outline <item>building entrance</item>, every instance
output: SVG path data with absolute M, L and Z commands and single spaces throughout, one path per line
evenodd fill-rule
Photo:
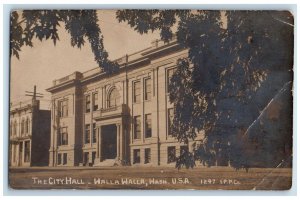
M 117 156 L 117 129 L 116 125 L 107 125 L 102 127 L 102 136 L 101 140 L 102 145 L 101 146 L 102 158 L 103 160 L 108 159 L 115 159 Z

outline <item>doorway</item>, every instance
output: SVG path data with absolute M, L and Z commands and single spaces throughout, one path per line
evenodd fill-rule
M 115 124 L 111 125 L 106 125 L 102 127 L 101 140 L 102 143 L 101 148 L 102 156 L 103 160 L 108 159 L 115 159 L 117 156 L 117 128 Z

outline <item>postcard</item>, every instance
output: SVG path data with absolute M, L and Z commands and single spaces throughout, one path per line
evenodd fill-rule
M 126 189 L 161 190 L 165 189 L 226 190 L 289 190 L 292 185 L 293 92 L 294 18 L 290 11 L 262 10 L 241 11 L 237 10 L 152 10 L 12 10 L 10 18 L 10 102 L 9 125 L 9 187 L 13 189 Z

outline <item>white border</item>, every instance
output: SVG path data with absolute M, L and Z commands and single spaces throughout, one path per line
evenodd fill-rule
M 216 0 L 212 1 L 207 0 L 201 2 L 190 0 L 170 1 L 154 0 L 145 0 L 142 2 L 132 0 L 126 1 L 126 5 L 123 0 L 110 0 L 99 5 L 99 0 L 83 0 L 79 1 L 71 0 L 66 0 L 62 2 L 61 0 L 34 0 L 30 1 L 20 0 L 2 0 L 2 5 L 0 9 L 1 17 L 0 21 L 2 29 L 0 37 L 1 48 L 0 52 L 3 56 L 0 57 L 3 64 L 3 70 L 0 70 L 3 81 L 0 81 L 0 88 L 4 90 L 1 92 L 0 109 L 2 111 L 0 117 L 1 118 L 0 125 L 3 132 L 3 140 L 0 140 L 1 151 L 0 158 L 0 165 L 1 169 L 0 176 L 1 195 L 16 195 L 25 195 L 26 197 L 18 197 L 24 199 L 30 199 L 41 198 L 35 195 L 77 195 L 71 199 L 82 199 L 82 196 L 89 195 L 118 195 L 114 198 L 121 198 L 117 196 L 125 195 L 129 198 L 153 198 L 154 195 L 167 196 L 178 196 L 171 199 L 183 198 L 181 197 L 192 195 L 186 198 L 199 198 L 198 195 L 217 195 L 217 199 L 219 195 L 227 195 L 221 199 L 225 199 L 240 198 L 239 195 L 250 195 L 242 198 L 254 199 L 253 195 L 262 195 L 261 199 L 269 195 L 273 196 L 290 195 L 296 195 L 297 192 L 295 183 L 297 184 L 296 179 L 299 180 L 299 174 L 296 167 L 293 168 L 293 175 L 293 189 L 290 191 L 279 192 L 243 191 L 188 191 L 184 190 L 172 191 L 141 191 L 131 190 L 127 191 L 115 190 L 96 190 L 85 191 L 79 190 L 67 190 L 63 191 L 59 190 L 51 191 L 32 191 L 28 190 L 8 191 L 7 188 L 7 157 L 7 152 L 8 138 L 4 136 L 8 129 L 8 74 L 9 70 L 8 65 L 8 30 L 9 24 L 7 20 L 7 9 L 12 9 L 25 8 L 29 9 L 48 8 L 89 8 L 93 9 L 100 8 L 164 8 L 187 8 L 212 9 L 265 9 L 265 10 L 272 9 L 280 10 L 287 9 L 293 11 L 295 18 L 295 54 L 294 52 L 295 62 L 294 68 L 295 74 L 294 91 L 296 91 L 294 95 L 294 162 L 295 166 L 299 167 L 298 160 L 296 158 L 299 153 L 299 149 L 296 144 L 298 140 L 297 134 L 298 126 L 298 120 L 299 107 L 295 104 L 298 100 L 298 83 L 299 71 L 296 66 L 298 66 L 297 52 L 299 44 L 297 39 L 299 34 L 297 23 L 299 19 L 299 15 L 297 15 L 298 5 L 298 1 L 294 0 L 274 0 L 271 2 L 264 0 L 252 0 L 234 1 Z M 17 198 L 15 197 L 3 196 L 6 199 Z M 146 195 L 151 197 L 140 197 L 136 195 Z M 101 197 L 89 196 L 88 198 L 103 198 Z M 54 198 L 53 197 L 41 197 L 44 198 Z M 13 5 L 3 5 L 5 4 L 15 4 Z M 207 199 L 212 197 L 203 197 Z M 79 3 L 74 5 L 74 2 Z M 281 198 L 279 197 L 271 197 L 274 198 Z M 236 197 L 229 197 L 232 195 Z

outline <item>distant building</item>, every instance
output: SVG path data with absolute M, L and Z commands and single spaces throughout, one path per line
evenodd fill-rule
M 167 43 L 156 40 L 151 47 L 116 60 L 121 65 L 119 73 L 112 75 L 105 74 L 98 67 L 83 73 L 77 72 L 53 81 L 53 85 L 47 89 L 52 95 L 51 140 L 49 166 L 76 166 L 80 165 L 89 166 L 95 166 L 121 164 L 138 165 L 175 165 L 175 156 L 179 156 L 181 152 L 191 148 L 195 141 L 191 141 L 188 145 L 181 143 L 171 135 L 170 130 L 174 110 L 173 105 L 169 102 L 168 83 L 176 67 L 177 59 L 188 57 L 188 50 L 180 48 L 175 39 Z M 196 142 L 201 142 L 203 134 L 199 133 Z
M 39 100 L 34 99 L 31 101 L 22 102 L 15 104 L 11 104 L 10 109 L 10 166 L 15 167 L 44 166 L 48 166 L 49 156 L 48 149 L 49 151 L 50 130 L 50 115 L 51 117 L 50 110 L 41 110 Z

